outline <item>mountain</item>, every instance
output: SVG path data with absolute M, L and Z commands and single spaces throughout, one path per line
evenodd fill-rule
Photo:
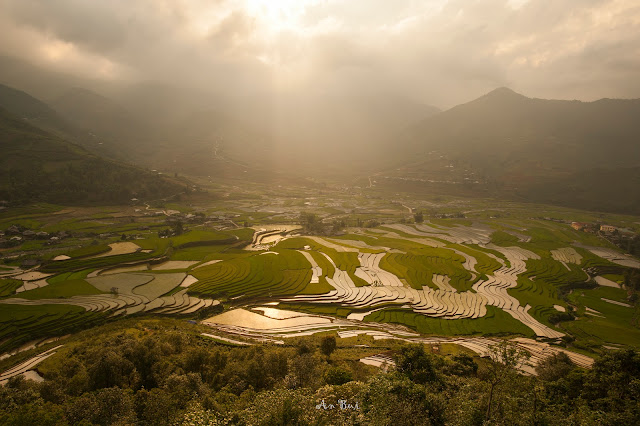
M 500 88 L 466 104 L 460 105 L 426 119 L 406 130 L 393 145 L 393 166 L 402 169 L 392 174 L 398 178 L 402 175 L 425 180 L 442 179 L 443 172 L 453 182 L 478 182 L 476 189 L 499 195 L 506 195 L 520 199 L 593 209 L 621 211 L 640 211 L 640 196 L 622 190 L 639 175 L 640 165 L 640 100 L 604 99 L 592 102 L 534 99 L 528 98 L 507 88 Z M 594 186 L 584 184 L 590 181 L 591 174 L 598 176 L 598 186 L 603 186 L 609 190 L 595 191 Z
M 131 158 L 130 154 L 123 156 L 122 147 L 112 143 L 103 144 L 106 141 L 111 142 L 111 140 L 101 138 L 91 129 L 83 128 L 83 123 L 73 114 L 64 114 L 64 107 L 61 111 L 23 91 L 4 85 L 0 85 L 0 107 L 15 116 L 24 120 L 34 126 L 45 130 L 63 139 L 77 143 L 94 153 L 116 159 Z M 92 110 L 85 104 L 81 106 L 88 112 L 82 112 L 82 108 L 78 108 L 78 114 L 82 115 L 84 119 L 89 119 Z M 115 120 L 112 124 L 117 128 Z M 96 115 L 101 114 L 97 111 Z
M 66 91 L 61 95 L 48 102 L 65 120 L 71 123 L 77 128 L 82 130 L 82 134 L 93 142 L 87 147 L 93 151 L 115 158 L 125 158 L 136 163 L 143 163 L 149 152 L 153 149 L 154 137 L 155 133 L 151 128 L 136 118 L 134 113 L 113 100 L 87 89 L 75 87 Z
M 0 107 L 14 115 L 33 125 L 61 135 L 69 135 L 74 134 L 77 130 L 72 127 L 62 116 L 48 105 L 41 101 L 24 92 L 8 86 L 0 84 Z
M 531 99 L 502 87 L 476 100 L 453 108 L 424 121 L 409 130 L 409 137 L 420 144 L 423 150 L 446 149 L 448 153 L 476 159 L 486 167 L 514 168 L 514 161 L 544 162 L 535 167 L 547 169 L 557 166 L 573 169 L 599 165 L 616 166 L 640 166 L 640 145 L 636 143 L 640 135 L 640 123 L 637 119 L 640 113 L 640 100 L 620 100 L 604 99 L 594 102 L 566 101 Z
M 28 120 L 11 115 L 5 108 L 0 108 L 0 198 L 14 203 L 44 201 L 52 203 L 109 204 L 127 203 L 132 197 L 143 198 L 161 198 L 184 191 L 184 186 L 177 182 L 138 168 L 107 160 L 90 153 L 80 146 L 69 142 L 56 135 L 34 126 Z
M 62 95 L 68 90 L 75 87 L 83 87 L 99 93 L 108 93 L 117 83 L 107 79 L 80 77 L 69 72 L 57 71 L 53 68 L 34 64 L 24 59 L 0 54 L 0 83 L 12 87 L 25 91 L 38 99 L 47 100 L 54 99 Z
M 324 93 L 321 89 L 316 93 L 289 94 L 257 93 L 219 93 L 189 87 L 184 83 L 169 84 L 154 82 L 127 83 L 84 79 L 42 68 L 15 58 L 0 55 L 0 82 L 21 89 L 42 100 L 73 130 L 60 133 L 58 128 L 47 127 L 52 131 L 100 155 L 170 172 L 209 176 L 218 173 L 219 161 L 211 161 L 211 152 L 222 153 L 227 160 L 263 170 L 321 175 L 332 177 L 338 174 L 354 174 L 361 170 L 371 170 L 387 158 L 375 155 L 387 140 L 407 126 L 439 112 L 437 108 L 388 93 Z M 5 106 L 11 113 L 15 112 L 11 107 Z

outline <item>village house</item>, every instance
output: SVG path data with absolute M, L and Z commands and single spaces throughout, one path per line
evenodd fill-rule
M 20 235 L 21 233 L 21 231 L 19 227 L 15 225 L 11 225 L 11 226 L 7 228 L 5 232 L 7 236 L 8 235 Z
M 571 227 L 574 229 L 579 231 L 583 229 L 589 225 L 588 223 L 578 222 L 571 222 Z
M 613 232 L 617 230 L 617 228 L 611 225 L 606 225 L 604 224 L 600 226 L 600 231 L 607 232 Z
M 26 230 L 22 232 L 23 237 L 28 238 L 26 239 L 31 239 L 36 237 L 36 232 L 31 230 Z

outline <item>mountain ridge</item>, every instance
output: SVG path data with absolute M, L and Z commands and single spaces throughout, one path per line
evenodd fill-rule
M 640 122 L 640 99 L 605 99 L 589 102 L 529 98 L 506 88 L 499 88 L 471 101 L 444 111 L 407 128 L 398 138 L 394 146 L 395 162 L 392 166 L 402 168 L 404 175 L 428 180 L 443 175 L 452 176 L 451 164 L 460 163 L 467 172 L 464 179 L 475 181 L 481 175 L 481 186 L 495 196 L 516 197 L 521 200 L 529 197 L 535 202 L 563 201 L 564 205 L 593 209 L 606 199 L 608 210 L 640 211 L 640 200 L 633 195 L 632 209 L 628 202 L 622 202 L 625 193 L 614 188 L 630 188 L 625 181 L 633 178 L 640 168 Z M 587 172 L 601 170 L 607 184 L 613 188 L 621 203 L 611 203 L 611 197 L 602 190 L 593 193 L 594 201 L 587 202 L 590 189 L 581 183 Z M 574 201 L 571 188 L 579 188 Z M 553 197 L 544 195 L 544 187 L 548 188 Z M 563 191 L 570 195 L 563 198 L 557 194 Z M 432 157 L 434 152 L 438 152 L 438 161 Z M 464 183 L 461 173 L 457 182 Z
M 185 190 L 184 185 L 136 167 L 105 159 L 89 152 L 79 145 L 65 140 L 14 115 L 0 106 L 0 198 L 13 204 L 31 203 L 35 201 L 44 201 L 52 203 L 87 204 L 121 204 L 128 203 L 131 197 L 145 197 L 156 198 L 175 194 Z

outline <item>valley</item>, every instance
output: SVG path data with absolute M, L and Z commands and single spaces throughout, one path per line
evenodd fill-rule
M 40 75 L 65 83 L 47 90 L 32 81 L 16 88 L 0 83 L 0 424 L 191 424 L 216 425 L 327 424 L 633 424 L 637 418 L 640 336 L 640 202 L 638 198 L 638 99 L 576 101 L 529 98 L 504 87 L 445 110 L 385 91 L 228 94 L 157 82 L 108 83 L 68 80 L 22 63 L 25 76 Z
M 92 324 L 103 324 L 131 316 L 164 315 L 201 318 L 213 312 L 265 306 L 346 320 L 356 334 L 376 324 L 397 324 L 417 335 L 520 337 L 531 338 L 595 356 L 606 346 L 639 347 L 640 333 L 634 324 L 637 308 L 627 302 L 635 289 L 621 285 L 635 263 L 604 238 L 570 228 L 573 216 L 616 224 L 619 228 L 638 229 L 635 217 L 615 215 L 598 216 L 575 210 L 504 202 L 457 199 L 416 199 L 410 194 L 387 194 L 374 188 L 326 187 L 321 195 L 303 187 L 252 187 L 212 187 L 208 195 L 197 194 L 146 208 L 143 200 L 133 201 L 131 206 L 106 208 L 35 206 L 22 215 L 12 215 L 11 208 L 0 213 L 4 239 L 12 237 L 9 228 L 20 235 L 20 244 L 2 250 L 2 352 L 11 352 L 24 345 L 76 332 Z M 319 222 L 338 230 L 319 235 L 301 227 L 300 216 L 314 214 Z M 425 213 L 424 223 L 416 223 L 406 206 Z M 302 328 L 279 332 L 279 338 L 309 333 Z M 629 265 L 612 262 L 611 252 L 629 260 Z M 554 216 L 554 220 L 539 219 L 536 210 Z M 440 219 L 435 217 L 453 213 L 464 218 Z

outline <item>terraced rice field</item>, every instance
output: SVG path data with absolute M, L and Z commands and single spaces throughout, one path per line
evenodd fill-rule
M 453 243 L 464 244 L 488 244 L 491 240 L 491 235 L 495 230 L 480 224 L 471 227 L 459 225 L 451 228 L 443 229 L 436 228 L 427 224 L 418 224 L 413 226 L 409 225 L 387 225 L 387 226 L 401 231 L 408 234 L 436 238 Z
M 228 260 L 192 270 L 192 275 L 199 281 L 189 287 L 189 292 L 193 294 L 205 294 L 216 297 L 224 295 L 230 297 L 243 295 L 248 296 L 272 296 L 301 293 L 311 282 L 312 274 L 311 265 L 304 255 L 296 250 L 285 249 L 276 251 L 280 254 L 263 256 L 258 253 L 238 256 Z
M 150 269 L 155 270 L 172 270 L 187 269 L 200 262 L 194 261 L 177 261 L 173 260 L 150 266 Z
M 6 303 L 8 299 L 2 299 L 0 307 L 0 352 L 13 349 L 27 342 L 39 339 L 66 334 L 88 326 L 100 324 L 104 321 L 105 317 L 104 313 L 90 312 L 81 307 L 67 304 L 26 304 Z
M 336 305 L 350 318 L 395 322 L 385 313 L 395 309 L 433 319 L 437 322 L 488 319 L 469 327 L 422 325 L 425 330 L 449 329 L 448 334 L 512 332 L 554 339 L 564 336 L 546 320 L 564 303 L 557 297 L 557 289 L 568 283 L 585 281 L 589 277 L 580 269 L 585 257 L 572 247 L 545 249 L 547 231 L 536 228 L 532 240 L 510 236 L 498 240 L 503 246 L 491 243 L 494 233 L 487 225 L 442 227 L 419 225 L 396 224 L 334 238 L 316 237 L 292 238 L 281 241 L 264 254 L 242 255 L 194 269 L 192 273 L 199 281 L 189 287 L 189 293 L 219 297 L 272 297 L 286 303 L 300 306 L 309 305 L 309 310 L 317 310 L 326 305 L 327 312 L 337 312 Z M 403 323 L 416 327 L 423 321 L 404 316 Z
M 600 286 L 604 286 L 616 288 L 620 288 L 619 284 L 613 281 L 601 276 L 596 276 L 594 279 Z
M 569 284 L 590 281 L 584 269 L 597 265 L 609 266 L 630 259 L 610 249 L 570 245 L 569 236 L 560 241 L 553 241 L 555 231 L 540 227 L 518 230 L 517 234 L 494 230 L 486 224 L 469 222 L 465 225 L 443 226 L 432 224 L 391 224 L 371 229 L 352 229 L 345 235 L 337 237 L 300 236 L 290 235 L 300 227 L 280 225 L 259 226 L 242 240 L 253 244 L 243 250 L 230 235 L 205 231 L 190 232 L 181 237 L 184 248 L 171 248 L 165 239 L 142 240 L 138 244 L 112 245 L 112 250 L 92 257 L 72 258 L 47 263 L 38 270 L 26 271 L 14 269 L 4 273 L 0 285 L 0 305 L 14 313 L 17 306 L 35 315 L 12 317 L 5 322 L 17 324 L 17 329 L 32 332 L 31 323 L 45 325 L 41 329 L 52 331 L 61 315 L 68 319 L 66 329 L 75 327 L 85 318 L 88 322 L 116 316 L 150 312 L 165 314 L 191 314 L 225 300 L 230 304 L 280 302 L 294 309 L 312 313 L 313 320 L 300 320 L 305 316 L 298 313 L 288 318 L 274 318 L 270 309 L 230 314 L 228 323 L 217 323 L 216 327 L 228 327 L 241 316 L 246 321 L 264 321 L 266 329 L 256 325 L 250 332 L 258 334 L 276 330 L 269 339 L 342 327 L 341 333 L 368 333 L 383 339 L 395 330 L 405 338 L 417 338 L 418 334 L 392 325 L 405 325 L 423 334 L 452 336 L 497 335 L 519 335 L 556 340 L 565 334 L 549 322 L 549 317 L 568 305 L 557 295 Z M 630 315 L 623 299 L 604 293 L 598 297 L 591 297 L 580 311 L 618 331 Z M 190 244 L 214 236 L 234 244 L 195 247 Z M 590 323 L 577 321 L 571 326 L 586 334 Z M 609 285 L 612 281 L 599 276 L 599 284 Z M 10 331 L 0 329 L 0 342 Z M 375 327 L 375 323 L 387 323 L 384 330 Z M 189 251 L 198 250 L 197 257 Z
M 244 339 L 240 342 L 250 341 L 261 342 L 269 341 L 282 343 L 284 339 L 311 334 L 321 331 L 336 331 L 340 338 L 348 338 L 363 334 L 371 336 L 375 339 L 392 339 L 416 343 L 431 344 L 454 343 L 465 347 L 474 351 L 482 356 L 486 356 L 493 345 L 497 344 L 498 340 L 481 337 L 462 338 L 432 337 L 424 337 L 403 327 L 387 323 L 364 323 L 309 314 L 305 314 L 268 307 L 255 308 L 264 314 L 256 313 L 242 309 L 232 310 L 207 319 L 203 323 L 217 330 Z M 535 374 L 535 366 L 541 361 L 560 352 L 566 353 L 575 364 L 588 369 L 593 363 L 593 358 L 525 338 L 515 338 L 510 341 L 531 354 L 529 365 L 525 367 L 525 371 Z M 372 357 L 370 365 L 380 365 L 389 360 L 384 357 Z
M 20 375 L 24 375 L 30 371 L 34 368 L 40 363 L 49 357 L 55 354 L 56 352 L 63 345 L 60 345 L 55 347 L 37 355 L 18 365 L 0 374 L 0 386 L 5 384 L 13 377 Z
M 285 302 L 304 302 L 318 304 L 338 304 L 356 309 L 360 309 L 391 304 L 405 306 L 418 313 L 431 317 L 451 320 L 467 318 L 478 318 L 486 316 L 486 306 L 491 305 L 501 309 L 532 330 L 536 335 L 551 338 L 558 338 L 564 334 L 540 322 L 529 314 L 530 305 L 521 306 L 519 301 L 508 293 L 507 289 L 516 287 L 518 275 L 526 271 L 525 259 L 541 259 L 536 254 L 518 247 L 506 248 L 488 244 L 489 249 L 500 252 L 509 261 L 510 267 L 502 266 L 484 280 L 475 281 L 472 291 L 458 291 L 451 285 L 452 277 L 458 281 L 469 281 L 474 277 L 463 267 L 473 268 L 479 263 L 468 254 L 450 253 L 447 258 L 435 257 L 436 261 L 424 256 L 377 253 L 358 253 L 359 266 L 354 273 L 370 285 L 357 287 L 347 272 L 338 267 L 329 256 L 323 253 L 333 267 L 333 275 L 325 277 L 334 290 L 321 295 L 297 295 L 292 298 L 284 298 Z M 457 240 L 475 241 L 473 236 L 464 239 L 457 230 Z M 385 264 L 394 274 L 380 267 L 382 259 L 387 259 Z M 444 270 L 441 274 L 433 273 L 436 269 Z M 422 250 L 444 250 L 426 247 Z M 412 283 L 411 288 L 403 282 Z M 459 262 L 458 269 L 452 266 Z M 421 282 L 423 287 L 416 288 Z
M 584 246 L 584 248 L 588 250 L 595 255 L 602 258 L 619 265 L 635 268 L 640 268 L 640 261 L 633 258 L 620 253 L 612 249 L 607 248 L 597 247 Z
M 270 333 L 274 333 L 278 330 L 292 329 L 296 329 L 302 326 L 312 328 L 332 324 L 331 319 L 325 317 L 306 315 L 288 311 L 279 311 L 278 318 L 260 314 L 242 309 L 235 309 L 203 321 L 203 324 L 234 325 L 242 325 L 244 328 L 256 330 L 269 330 Z M 272 309 L 271 314 L 278 310 Z
M 567 248 L 562 248 L 554 250 L 551 250 L 552 258 L 565 264 L 569 263 L 580 264 L 583 257 L 578 253 L 577 253 L 575 249 L 570 247 L 565 247 Z
M 185 281 L 187 274 L 181 271 L 180 273 L 125 273 L 102 275 L 86 278 L 86 280 L 63 280 L 58 283 L 28 291 L 18 297 L 13 297 L 0 300 L 1 305 L 14 307 L 39 306 L 39 307 L 56 305 L 63 306 L 72 306 L 82 308 L 87 312 L 108 314 L 110 316 L 127 315 L 150 311 L 168 314 L 191 314 L 200 309 L 217 305 L 219 301 L 208 298 L 204 299 L 187 295 L 186 288 L 180 288 L 181 283 Z M 176 288 L 181 289 L 173 294 L 168 294 Z
M 254 228 L 255 230 L 251 244 L 247 249 L 250 250 L 262 250 L 267 249 L 273 245 L 286 238 L 289 233 L 301 228 L 299 225 L 264 225 L 259 227 Z

